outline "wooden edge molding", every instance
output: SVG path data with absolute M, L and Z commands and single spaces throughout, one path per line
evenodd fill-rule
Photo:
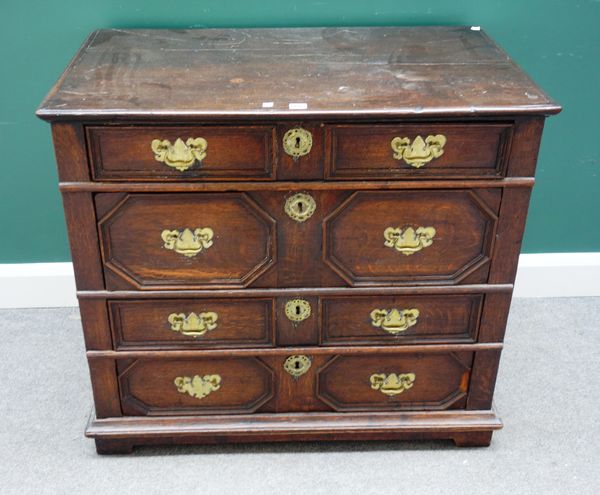
M 485 446 L 490 444 L 492 432 L 503 428 L 502 422 L 493 410 L 469 411 L 459 411 L 360 413 L 258 414 L 223 417 L 207 416 L 162 418 L 144 417 L 129 417 L 97 419 L 91 414 L 85 435 L 95 439 L 98 452 L 104 454 L 132 452 L 134 445 L 203 444 L 222 443 L 223 438 L 236 442 L 320 440 L 331 441 L 356 440 L 452 440 L 459 446 Z
M 147 350 L 141 351 L 133 350 L 129 351 L 95 350 L 87 350 L 87 356 L 91 361 L 99 359 L 145 359 L 165 358 L 182 359 L 203 357 L 238 357 L 251 356 L 256 357 L 278 355 L 289 355 L 291 351 L 287 346 L 278 348 L 250 349 L 237 349 L 233 351 L 229 349 L 177 350 Z M 437 344 L 394 346 L 377 346 L 377 354 L 428 353 L 437 353 L 460 352 L 492 350 L 500 350 L 504 347 L 502 343 L 480 343 L 476 344 Z M 293 347 L 293 354 L 320 355 L 350 355 L 373 354 L 373 347 L 339 347 L 335 346 L 311 347 Z
M 512 177 L 503 179 L 486 179 L 465 180 L 457 179 L 449 180 L 359 181 L 290 182 L 286 181 L 276 182 L 268 181 L 215 183 L 211 182 L 150 183 L 136 182 L 113 183 L 109 182 L 60 182 L 59 187 L 62 192 L 157 192 L 196 192 L 219 191 L 260 191 L 331 190 L 365 190 L 434 189 L 457 188 L 462 189 L 500 187 L 504 188 L 517 187 L 533 187 L 536 179 L 527 177 Z
M 450 294 L 491 293 L 510 293 L 513 289 L 512 284 L 496 284 L 492 285 L 481 284 L 477 285 L 441 286 L 372 287 L 356 288 L 337 287 L 305 288 L 254 289 L 214 290 L 155 290 L 143 292 L 139 291 L 77 291 L 78 299 L 114 299 L 191 298 L 199 298 L 203 297 L 218 298 L 222 297 L 233 298 L 266 297 L 317 296 L 374 296 L 397 295 L 427 295 Z
M 38 118 L 48 121 L 58 121 L 63 120 L 88 122 L 93 121 L 99 122 L 116 119 L 123 122 L 134 121 L 142 122 L 147 121 L 154 122 L 158 119 L 163 121 L 194 122 L 201 120 L 228 120 L 237 119 L 272 120 L 273 118 L 290 120 L 327 118 L 328 120 L 353 118 L 368 121 L 374 118 L 397 119 L 434 119 L 438 120 L 452 118 L 471 119 L 475 117 L 484 117 L 496 118 L 500 115 L 510 117 L 528 117 L 534 115 L 554 115 L 561 111 L 562 107 L 553 103 L 530 105 L 497 106 L 431 107 L 420 108 L 410 107 L 387 108 L 363 110 L 359 109 L 347 110 L 305 110 L 300 113 L 296 111 L 268 109 L 244 110 L 180 110 L 176 111 L 168 110 L 135 111 L 115 109 L 104 109 L 98 108 L 91 110 L 44 108 L 45 100 L 35 113 Z

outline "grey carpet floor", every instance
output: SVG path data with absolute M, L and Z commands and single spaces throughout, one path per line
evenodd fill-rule
M 82 437 L 91 402 L 79 317 L 76 309 L 0 310 L 0 494 L 191 494 L 356 494 L 528 494 L 600 494 L 600 443 L 599 426 L 600 396 L 600 298 L 563 298 L 559 299 L 518 299 L 513 302 L 495 401 L 506 427 L 495 434 L 491 447 L 482 449 L 459 449 L 446 442 L 409 442 L 276 444 L 150 448 L 137 449 L 131 456 L 97 456 L 92 441 Z

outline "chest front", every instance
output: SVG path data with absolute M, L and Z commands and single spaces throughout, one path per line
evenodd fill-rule
M 501 424 L 491 403 L 544 118 L 560 110 L 483 33 L 465 28 L 193 30 L 177 32 L 104 30 L 93 33 L 38 111 L 40 117 L 51 120 L 95 401 L 95 416 L 87 430 L 101 453 L 122 452 L 142 444 L 335 439 L 453 439 L 458 445 L 486 445 Z

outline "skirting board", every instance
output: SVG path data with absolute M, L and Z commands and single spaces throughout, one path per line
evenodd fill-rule
M 565 297 L 600 296 L 600 251 L 590 253 L 564 253 L 524 254 L 520 255 L 513 297 Z
M 520 256 L 514 297 L 557 297 L 600 296 L 600 252 L 594 253 L 568 253 L 524 254 Z M 72 263 L 33 263 L 31 264 L 0 264 L 0 308 L 70 307 L 77 306 Z
M 73 266 L 69 261 L 59 263 L 0 264 L 0 308 L 70 307 L 78 306 Z

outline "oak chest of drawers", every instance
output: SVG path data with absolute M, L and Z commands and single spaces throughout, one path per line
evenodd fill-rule
M 560 110 L 482 31 L 460 28 L 382 28 L 147 31 L 102 30 L 92 33 L 37 113 L 51 121 L 95 401 L 95 412 L 87 430 L 101 453 L 126 452 L 141 444 L 252 441 L 372 439 L 453 439 L 457 445 L 487 445 L 501 424 L 492 408 L 493 392 L 544 117 Z

